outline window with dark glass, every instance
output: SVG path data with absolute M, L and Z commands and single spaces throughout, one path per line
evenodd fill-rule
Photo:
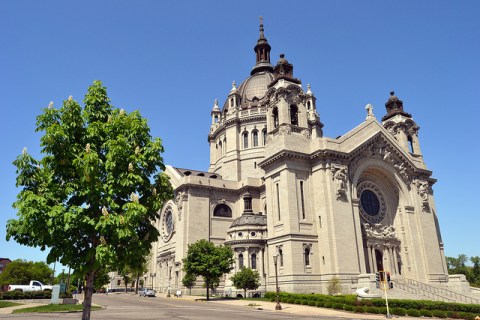
M 295 105 L 291 105 L 290 108 L 290 114 L 291 124 L 297 126 L 298 126 L 298 107 Z
M 244 132 L 243 135 L 243 145 L 244 149 L 247 149 L 248 147 L 248 132 Z
M 256 263 L 257 258 L 256 254 L 252 254 L 251 257 L 251 269 L 256 269 L 257 267 L 257 263 Z
M 275 107 L 272 112 L 273 118 L 274 129 L 275 128 L 277 128 L 279 124 L 278 112 L 278 108 Z
M 257 147 L 258 145 L 258 131 L 256 130 L 252 132 L 253 140 L 253 147 Z
M 306 218 L 305 214 L 305 210 L 304 193 L 304 185 L 303 181 L 300 181 L 300 189 L 301 205 L 302 219 L 304 219 Z
M 366 213 L 371 216 L 375 216 L 379 213 L 380 209 L 380 204 L 379 200 L 377 196 L 373 191 L 367 189 L 362 191 L 360 199 L 361 205 L 365 213 Z
M 230 208 L 230 207 L 225 204 L 220 204 L 216 206 L 214 210 L 213 215 L 217 217 L 226 217 L 231 218 L 232 216 L 232 212 Z
M 239 254 L 238 258 L 239 262 L 239 268 L 243 268 L 244 266 L 244 259 L 243 254 Z
M 279 266 L 282 267 L 283 267 L 284 262 L 283 257 L 283 250 L 281 249 L 278 250 L 279 260 Z
M 267 139 L 267 133 L 266 129 L 264 129 L 262 130 L 263 140 L 263 145 L 266 145 Z

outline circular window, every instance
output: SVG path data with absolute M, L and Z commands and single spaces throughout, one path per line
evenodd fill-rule
M 256 236 L 256 232 L 251 232 L 251 236 L 254 237 Z
M 242 231 L 241 233 L 240 231 L 238 234 L 239 237 L 242 237 L 243 235 Z
M 161 223 L 162 221 L 161 228 L 161 235 L 163 239 L 165 242 L 169 241 L 173 234 L 174 230 L 174 216 L 171 208 L 167 208 L 163 213 L 161 217 Z
M 384 195 L 380 188 L 375 184 L 371 182 L 362 182 L 358 187 L 358 193 L 360 200 L 360 206 L 359 204 L 360 213 L 363 219 L 370 223 L 377 223 L 381 222 L 384 218 L 387 211 L 387 207 Z
M 380 204 L 378 198 L 375 193 L 370 190 L 366 189 L 368 190 L 364 190 L 361 194 L 361 205 L 363 209 L 368 215 L 372 216 L 376 216 L 379 212 L 380 208 Z

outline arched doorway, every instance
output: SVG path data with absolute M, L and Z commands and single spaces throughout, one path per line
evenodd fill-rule
M 381 271 L 385 270 L 384 269 L 383 264 L 383 254 L 380 250 L 376 249 L 375 250 L 375 256 L 376 266 L 376 270 Z

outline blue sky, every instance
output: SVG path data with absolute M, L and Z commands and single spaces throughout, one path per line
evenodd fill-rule
M 35 118 L 52 100 L 58 108 L 70 94 L 80 102 L 92 80 L 100 79 L 107 87 L 114 106 L 131 111 L 138 109 L 149 121 L 153 136 L 162 138 L 166 150 L 164 161 L 178 167 L 206 170 L 209 164 L 208 135 L 211 109 L 216 98 L 223 104 L 234 80 L 239 84 L 247 77 L 255 62 L 253 48 L 258 37 L 258 16 L 264 15 L 265 34 L 272 48 L 272 63 L 276 62 L 281 52 L 294 66 L 294 75 L 302 80 L 304 87 L 309 83 L 317 98 L 317 105 L 326 136 L 335 137 L 345 133 L 365 120 L 365 105 L 371 102 L 378 120 L 385 114 L 384 104 L 393 88 L 421 129 L 419 136 L 424 159 L 438 181 L 434 186 L 436 206 L 447 256 L 456 256 L 461 253 L 471 256 L 480 255 L 478 233 L 480 215 L 477 200 L 479 146 L 477 129 L 480 106 L 480 40 L 480 1 L 235 1 L 50 1 L 0 0 L 0 128 L 2 147 L 0 158 L 0 256 L 12 259 L 45 260 L 46 252 L 5 241 L 5 223 L 17 214 L 11 206 L 16 197 L 14 160 L 25 147 L 38 158 L 41 133 L 35 133 Z

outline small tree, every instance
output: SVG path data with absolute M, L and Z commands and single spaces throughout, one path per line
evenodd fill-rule
M 328 281 L 327 291 L 329 295 L 333 295 L 338 294 L 342 292 L 342 287 L 340 283 L 340 280 L 336 277 L 334 277 Z
M 184 265 L 183 270 L 188 274 L 195 276 L 202 276 L 205 282 L 207 300 L 209 300 L 209 289 L 212 283 L 219 279 L 223 275 L 231 270 L 234 261 L 233 258 L 233 253 L 230 247 L 220 246 L 216 246 L 212 243 L 204 239 L 203 239 L 189 245 L 188 246 L 187 258 L 183 259 Z
M 43 158 L 39 160 L 33 158 L 25 149 L 14 162 L 17 169 L 16 186 L 21 190 L 14 205 L 18 218 L 7 221 L 7 241 L 11 238 L 23 245 L 38 247 L 42 250 L 50 249 L 47 259 L 48 263 L 59 261 L 80 273 L 86 281 L 82 320 L 89 320 L 95 278 L 103 268 L 120 265 L 126 261 L 135 261 L 151 248 L 152 242 L 157 241 L 160 234 L 154 224 L 159 217 L 158 211 L 166 200 L 172 198 L 173 194 L 167 176 L 161 173 L 164 168 L 162 156 L 163 147 L 160 139 L 152 139 L 147 121 L 136 111 L 130 113 L 114 108 L 101 81 L 95 81 L 85 96 L 83 108 L 71 97 L 64 101 L 62 107 L 58 109 L 51 104 L 37 117 L 37 131 L 43 132 L 41 143 Z
M 192 274 L 186 273 L 182 280 L 183 287 L 184 286 L 189 289 L 189 295 L 191 295 L 191 289 L 195 286 L 196 282 L 196 276 Z
M 240 288 L 244 290 L 244 297 L 246 297 L 247 290 L 255 290 L 261 285 L 260 280 L 260 275 L 257 270 L 252 270 L 251 268 L 247 268 L 243 267 L 240 271 L 235 274 L 231 279 L 233 283 L 236 288 Z

